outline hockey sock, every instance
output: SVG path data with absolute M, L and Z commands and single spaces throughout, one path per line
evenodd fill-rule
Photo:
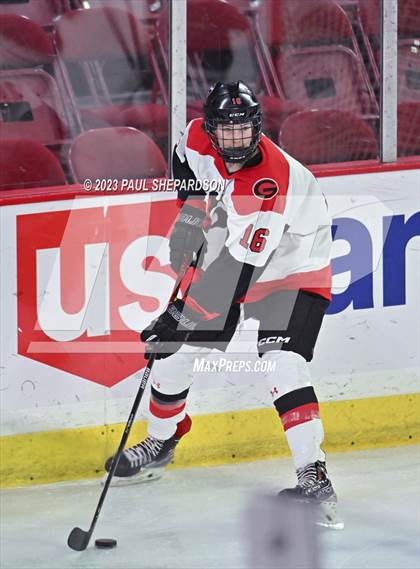
M 166 440 L 172 437 L 177 430 L 178 424 L 182 422 L 186 416 L 185 410 L 186 400 L 189 390 L 188 388 L 180 393 L 168 395 L 160 392 L 152 385 L 149 408 L 149 415 L 148 434 L 154 437 L 162 440 Z M 181 435 L 186 433 L 180 431 Z M 188 432 L 189 428 L 185 431 Z
M 319 405 L 313 387 L 308 386 L 294 390 L 273 401 L 282 422 L 283 426 L 293 458 L 296 469 L 305 466 L 318 460 L 325 461 L 325 455 L 321 448 L 324 436 L 323 426 L 319 414 Z

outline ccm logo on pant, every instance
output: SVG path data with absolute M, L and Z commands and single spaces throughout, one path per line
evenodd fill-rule
M 274 336 L 270 336 L 272 337 L 263 338 L 258 342 L 258 346 L 260 346 L 266 344 L 280 343 L 280 342 L 284 343 L 288 343 L 290 341 L 291 337 Z

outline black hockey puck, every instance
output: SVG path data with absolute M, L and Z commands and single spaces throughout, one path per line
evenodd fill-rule
M 95 546 L 99 548 L 108 549 L 109 549 L 113 548 L 117 546 L 117 540 L 113 539 L 96 539 L 95 542 Z

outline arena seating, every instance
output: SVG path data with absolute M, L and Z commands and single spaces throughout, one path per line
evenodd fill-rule
M 19 68 L 39 66 L 44 66 L 52 63 L 54 58 L 54 49 L 52 41 L 49 35 L 35 22 L 21 15 L 9 14 L 4 14 L 0 13 L 0 63 L 1 67 L 8 67 Z M 1 3 L 0 10 L 3 5 Z
M 304 164 L 318 164 L 336 162 L 345 162 L 355 160 L 364 160 L 378 158 L 379 149 L 375 134 L 366 122 L 356 115 L 345 111 L 329 110 L 313 110 L 296 113 L 288 117 L 282 125 L 279 135 L 279 145 L 286 151 Z
M 30 138 L 49 146 L 58 146 L 67 142 L 68 133 L 63 103 L 53 78 L 47 73 L 40 69 L 27 69 L 23 70 L 4 70 L 0 72 L 0 139 Z
M 187 0 L 187 120 L 202 116 L 202 106 L 209 87 L 218 80 L 230 81 L 240 77 L 251 85 L 257 93 L 264 112 L 264 131 L 274 140 L 286 145 L 284 149 L 309 163 L 359 159 L 378 156 L 377 139 L 379 83 L 379 0 L 228 0 Z M 168 140 L 169 81 L 168 72 L 168 13 L 167 0 L 28 0 L 0 0 L 0 138 L 4 142 L 26 139 L 42 144 L 58 158 L 69 182 L 74 181 L 69 166 L 69 150 L 73 140 L 72 161 L 88 130 L 105 129 L 105 141 L 116 136 L 119 127 L 133 127 L 144 137 L 159 146 L 159 160 L 149 144 L 147 150 L 156 160 L 152 169 L 161 171 Z M 402 157 L 419 154 L 420 54 L 420 5 L 418 0 L 399 0 L 398 41 L 398 88 L 399 104 L 398 152 Z M 355 141 L 358 132 L 364 142 L 358 150 Z M 334 143 L 329 144 L 327 138 L 332 132 Z
M 63 170 L 57 158 L 46 148 L 38 142 L 26 139 L 6 140 L 0 139 L 0 190 L 27 188 L 64 185 L 66 181 Z
M 399 103 L 398 107 L 398 156 L 409 156 L 420 155 L 420 101 L 407 101 Z
M 266 0 L 261 6 L 260 29 L 259 33 L 261 40 L 267 44 L 284 93 L 285 97 L 300 103 L 307 108 L 325 109 L 329 108 L 347 110 L 371 118 L 377 117 L 379 110 L 373 87 L 368 76 L 356 38 L 349 20 L 344 10 L 334 0 L 301 0 L 297 2 L 290 0 L 283 0 L 280 10 L 276 0 Z
M 160 72 L 150 56 L 151 48 L 148 29 L 129 12 L 121 9 L 106 6 L 103 8 L 81 9 L 68 12 L 56 19 L 55 30 L 55 38 L 60 65 L 76 112 L 80 113 L 82 123 L 84 128 L 98 127 L 101 123 L 115 125 L 126 125 L 124 113 L 128 106 L 141 112 L 143 120 L 138 126 L 150 133 L 158 132 L 162 129 L 161 124 L 167 121 L 167 108 L 152 98 L 153 81 L 160 76 Z
M 19 15 L 23 16 L 45 27 L 49 27 L 53 25 L 53 21 L 56 16 L 62 13 L 70 7 L 70 0 L 1 0 L 0 9 L 0 13 L 4 14 Z
M 93 179 L 100 178 L 118 179 L 129 178 L 153 178 L 167 175 L 167 164 L 160 150 L 153 140 L 145 134 L 131 127 L 106 128 L 86 131 L 75 138 L 71 147 L 69 156 L 71 169 L 75 182 L 82 182 L 87 178 Z
M 25 72 L 18 74 L 18 70 L 32 69 L 43 70 L 49 74 L 51 78 L 44 78 L 54 92 L 56 101 L 62 108 L 58 111 L 58 115 L 65 113 L 64 121 L 68 126 L 71 136 L 77 133 L 80 128 L 74 115 L 71 110 L 70 100 L 65 89 L 59 68 L 56 64 L 56 54 L 51 35 L 38 24 L 21 15 L 7 14 L 0 14 L 0 81 L 3 74 L 10 75 L 10 69 L 15 70 L 14 77 L 19 79 L 23 85 L 27 76 Z M 27 91 L 32 85 L 27 84 Z

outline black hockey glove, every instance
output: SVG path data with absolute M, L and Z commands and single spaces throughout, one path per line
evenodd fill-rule
M 140 335 L 142 341 L 146 343 L 145 358 L 150 359 L 151 354 L 155 354 L 156 359 L 161 359 L 166 358 L 178 351 L 201 319 L 199 313 L 185 306 L 181 298 L 169 304 L 165 312 L 152 322 Z
M 169 239 L 170 253 L 170 262 L 171 266 L 176 273 L 179 273 L 186 257 L 192 261 L 196 261 L 196 267 L 200 268 L 207 248 L 207 243 L 203 229 L 203 221 L 205 217 L 205 213 L 199 209 L 188 205 L 184 205 L 175 224 Z

